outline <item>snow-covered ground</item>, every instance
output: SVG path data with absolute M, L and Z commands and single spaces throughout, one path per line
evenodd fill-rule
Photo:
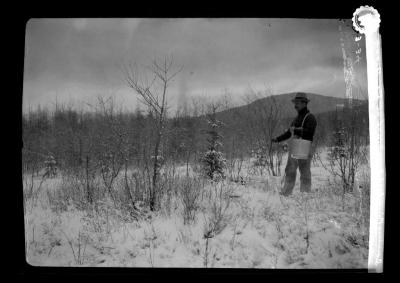
M 313 192 L 306 196 L 299 192 L 298 179 L 293 195 L 286 198 L 278 194 L 282 177 L 247 175 L 245 185 L 227 182 L 216 186 L 209 184 L 204 190 L 194 224 L 184 224 L 182 213 L 183 209 L 180 201 L 174 200 L 170 214 L 162 210 L 138 221 L 127 220 L 109 203 L 103 204 L 100 212 L 80 210 L 71 205 L 65 211 L 59 212 L 51 210 L 48 202 L 46 191 L 56 189 L 60 184 L 60 178 L 48 179 L 44 183 L 37 203 L 32 205 L 31 200 L 27 200 L 25 220 L 27 263 L 36 266 L 104 266 L 127 267 L 206 267 L 263 268 L 366 268 L 368 257 L 368 228 L 361 224 L 361 214 L 357 195 L 347 194 L 344 199 L 346 209 L 342 209 L 342 197 L 332 193 L 332 188 L 328 181 L 330 176 L 323 167 L 313 164 L 312 168 L 313 184 Z M 213 204 L 225 208 L 228 203 L 227 209 L 222 211 L 221 230 L 212 235 L 207 240 L 204 236 L 207 225 L 212 217 L 211 208 Z M 218 198 L 214 192 L 221 190 L 225 198 Z M 182 166 L 181 170 L 184 175 L 186 168 Z M 283 173 L 286 161 L 282 165 Z

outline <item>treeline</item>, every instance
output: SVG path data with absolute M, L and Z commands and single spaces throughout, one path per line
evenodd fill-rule
M 39 174 L 50 157 L 54 158 L 58 169 L 64 172 L 104 166 L 123 167 L 145 168 L 151 176 L 151 164 L 154 159 L 154 148 L 157 136 L 156 117 L 150 108 L 146 111 L 137 110 L 129 113 L 120 111 L 112 99 L 99 99 L 98 104 L 90 111 L 77 110 L 70 106 L 58 105 L 52 110 L 40 107 L 23 114 L 23 148 L 22 153 L 24 172 L 35 172 Z M 208 146 L 208 116 L 216 111 L 216 118 L 223 123 L 218 131 L 221 136 L 221 150 L 225 158 L 229 160 L 227 169 L 231 171 L 246 159 L 259 151 L 268 151 L 272 135 L 276 135 L 282 128 L 278 109 L 260 109 L 254 112 L 251 108 L 245 115 L 232 112 L 228 115 L 222 116 L 217 112 L 224 109 L 222 102 L 204 102 L 204 105 L 195 105 L 194 109 L 185 111 L 181 110 L 175 112 L 173 116 L 166 120 L 165 131 L 165 136 L 162 141 L 160 153 L 162 164 L 173 170 L 179 165 L 198 165 Z M 275 149 L 270 153 L 275 153 Z
M 57 105 L 54 110 L 44 109 L 40 107 L 23 115 L 22 123 L 23 137 L 23 149 L 22 153 L 24 169 L 28 171 L 34 170 L 38 172 L 43 167 L 46 160 L 50 156 L 54 157 L 60 170 L 72 170 L 92 164 L 98 164 L 105 163 L 105 159 L 112 158 L 112 162 L 116 165 L 126 164 L 130 166 L 143 167 L 151 162 L 155 133 L 154 129 L 155 117 L 151 111 L 144 113 L 138 110 L 133 113 L 125 113 L 121 111 L 117 111 L 115 106 L 111 100 L 101 100 L 94 111 L 86 112 L 61 105 Z M 199 126 L 200 120 L 178 114 L 174 118 L 167 120 L 168 135 L 162 146 L 162 156 L 165 161 L 179 163 L 197 158 L 200 149 L 199 144 Z
M 52 110 L 40 107 L 23 114 L 23 149 L 22 153 L 24 170 L 40 172 L 49 156 L 53 156 L 60 170 L 72 170 L 111 162 L 115 166 L 133 166 L 139 168 L 150 167 L 155 139 L 155 116 L 151 110 L 126 113 L 118 109 L 112 100 L 99 99 L 98 105 L 91 111 L 78 110 L 64 105 L 58 105 Z M 226 111 L 217 117 L 223 124 L 221 128 L 222 142 L 222 150 L 228 161 L 241 160 L 264 152 L 265 165 L 274 171 L 278 161 L 276 154 L 281 148 L 269 140 L 287 128 L 292 118 L 281 117 L 280 113 L 283 106 L 277 102 L 268 108 L 261 105 L 256 105 L 244 112 Z M 195 116 L 187 111 L 176 111 L 174 117 L 167 119 L 166 130 L 167 135 L 161 146 L 161 156 L 164 164 L 178 165 L 196 163 L 207 148 L 206 122 L 207 106 L 201 113 Z M 368 145 L 368 103 L 351 109 L 347 107 L 316 115 L 318 123 L 315 140 L 319 147 L 329 145 L 333 140 L 333 132 L 338 131 L 340 127 L 347 127 Z M 214 107 L 217 111 L 222 108 Z M 273 153 L 269 157 L 267 153 Z

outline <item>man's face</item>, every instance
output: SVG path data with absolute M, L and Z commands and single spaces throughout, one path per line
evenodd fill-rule
M 295 100 L 294 104 L 294 108 L 298 111 L 300 111 L 307 106 L 307 103 L 303 101 L 299 100 Z

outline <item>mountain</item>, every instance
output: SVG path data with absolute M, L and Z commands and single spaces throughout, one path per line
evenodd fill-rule
M 216 113 L 218 120 L 222 121 L 225 125 L 222 133 L 225 138 L 229 136 L 236 135 L 242 136 L 251 135 L 255 132 L 262 131 L 262 127 L 263 121 L 267 122 L 270 107 L 274 102 L 280 108 L 281 114 L 273 135 L 277 135 L 285 130 L 297 114 L 295 109 L 291 100 L 295 97 L 295 93 L 286 93 L 277 95 L 260 98 L 253 101 L 245 105 L 227 109 Z M 332 131 L 342 122 L 335 122 L 336 119 L 348 123 L 353 123 L 358 130 L 364 137 L 368 135 L 368 100 L 353 99 L 353 107 L 351 111 L 348 107 L 340 107 L 343 106 L 348 106 L 349 100 L 345 98 L 331 97 L 308 92 L 307 95 L 310 100 L 308 107 L 315 116 L 318 124 L 315 137 L 325 142 L 332 135 Z M 192 117 L 199 122 L 197 125 L 201 130 L 207 128 L 207 123 L 203 116 Z M 351 122 L 351 117 L 355 117 L 356 121 Z
M 288 118 L 294 118 L 297 114 L 291 101 L 295 96 L 296 93 L 286 93 L 284 94 L 274 95 L 258 99 L 246 105 L 235 107 L 219 112 L 218 115 L 220 117 L 228 117 L 234 113 L 239 114 L 244 112 L 242 111 L 250 111 L 254 109 L 260 105 L 263 105 L 267 110 L 274 100 L 280 106 L 283 119 Z M 326 96 L 318 94 L 311 93 L 307 93 L 307 95 L 310 100 L 308 107 L 312 113 L 317 115 L 323 113 L 335 111 L 338 105 L 348 105 L 348 98 L 342 98 Z M 366 100 L 353 99 L 353 105 L 358 106 L 366 104 Z
M 297 114 L 295 109 L 291 100 L 295 97 L 295 93 L 287 93 L 283 94 L 265 97 L 254 101 L 246 105 L 241 106 L 228 109 L 217 113 L 218 119 L 225 123 L 227 130 L 247 134 L 253 131 L 261 131 L 260 127 L 252 128 L 255 123 L 261 123 L 264 119 L 267 123 L 268 111 L 273 103 L 279 107 L 281 111 L 281 115 L 278 121 L 278 128 L 276 133 L 282 131 L 286 128 Z M 353 122 L 359 133 L 363 132 L 363 136 L 368 135 L 368 101 L 353 99 L 353 107 L 351 111 L 355 116 L 350 115 L 350 108 L 340 106 L 348 106 L 349 100 L 345 98 L 330 97 L 312 93 L 306 93 L 310 100 L 308 107 L 315 116 L 318 124 L 318 128 L 316 134 L 320 140 L 325 140 L 331 136 L 332 132 L 335 128 L 335 124 L 334 119 L 338 119 L 346 123 L 351 121 L 351 117 L 356 117 L 356 121 Z

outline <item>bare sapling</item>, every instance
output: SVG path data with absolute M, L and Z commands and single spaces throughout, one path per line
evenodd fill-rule
M 180 192 L 179 191 L 181 201 L 183 206 L 183 210 L 184 224 L 189 224 L 194 222 L 196 218 L 196 213 L 199 208 L 200 203 L 200 197 L 202 192 L 201 181 L 196 178 L 194 179 L 189 177 L 185 177 L 181 183 Z
M 231 181 L 238 183 L 245 184 L 245 181 L 241 173 L 242 171 L 244 159 L 244 155 L 241 151 L 240 153 L 237 147 L 236 137 L 232 138 L 232 139 L 229 157 L 226 163 L 228 171 L 230 178 Z
M 342 206 L 342 210 L 345 211 L 345 202 L 346 194 L 353 192 L 355 181 L 355 177 L 359 168 L 362 164 L 367 162 L 368 141 L 365 137 L 367 134 L 364 129 L 359 123 L 363 120 L 361 110 L 355 107 L 342 107 L 342 111 L 336 111 L 332 121 L 334 128 L 331 137 L 330 144 L 328 148 L 328 162 L 327 166 L 318 153 L 316 156 L 322 165 L 340 184 L 341 188 Z
M 227 192 L 222 183 L 216 183 L 215 187 L 211 188 L 214 189 L 210 195 L 211 206 L 210 209 L 211 209 L 210 213 L 207 218 L 204 214 L 204 221 L 205 219 L 203 230 L 203 238 L 205 239 L 204 264 L 205 267 L 208 267 L 209 247 L 209 241 L 213 238 L 219 234 L 225 229 L 228 224 L 229 218 L 227 214 L 227 211 L 231 204 L 230 199 Z
M 301 208 L 303 216 L 304 224 L 304 231 L 305 229 L 304 239 L 306 243 L 305 255 L 306 253 L 307 255 L 310 245 L 310 239 L 309 220 L 309 197 L 308 193 L 304 192 L 302 192 L 301 194 L 301 198 L 302 199 L 298 200 L 298 203 Z
M 73 240 L 68 237 L 64 231 L 61 231 L 64 235 L 71 249 L 75 263 L 75 264 L 79 265 L 83 265 L 85 260 L 86 250 L 86 249 L 88 242 L 88 236 L 80 231 L 79 231 L 78 235 L 77 242 L 78 243 L 74 244 Z
M 262 103 L 255 103 L 252 108 L 248 108 L 249 110 L 247 114 L 248 127 L 252 136 L 252 149 L 253 157 L 255 157 L 255 166 L 259 168 L 260 175 L 262 174 L 265 168 L 269 175 L 276 176 L 280 176 L 283 153 L 284 152 L 281 146 L 272 142 L 272 138 L 275 137 L 280 129 L 280 124 L 282 117 L 282 107 L 276 98 L 273 96 L 272 91 L 268 90 L 266 93 L 267 97 L 260 93 L 250 89 L 250 93 L 245 99 L 249 105 L 258 100 L 263 99 Z
M 104 133 L 105 137 L 101 139 L 102 145 L 102 153 L 100 157 L 100 171 L 103 182 L 108 192 L 114 203 L 117 207 L 116 198 L 113 192 L 113 186 L 125 163 L 126 150 L 126 146 L 127 133 L 122 129 L 121 122 L 116 115 L 115 110 L 114 102 L 111 97 L 106 100 L 100 97 L 98 98 L 101 114 L 109 132 Z
M 30 199 L 31 203 L 31 210 L 37 203 L 37 201 L 40 195 L 41 190 L 44 183 L 46 179 L 45 175 L 42 175 L 38 181 L 35 181 L 34 176 L 35 173 L 33 171 L 30 175 L 30 177 L 24 176 L 24 189 L 25 187 L 24 196 L 24 203 L 25 203 L 24 207 L 26 210 L 26 205 L 28 200 Z
M 147 68 L 150 71 L 152 78 L 149 80 L 145 73 L 139 74 L 137 66 L 130 64 L 128 66 L 124 66 L 123 71 L 127 85 L 135 91 L 142 103 L 152 110 L 156 118 L 155 130 L 156 134 L 154 147 L 153 162 L 152 185 L 150 192 L 150 208 L 152 212 L 156 209 L 157 193 L 159 189 L 159 178 L 162 161 L 161 150 L 161 146 L 163 142 L 165 132 L 166 114 L 168 109 L 167 102 L 167 91 L 172 81 L 182 69 L 182 68 L 175 70 L 172 57 L 166 57 L 162 60 L 153 60 L 152 65 Z
M 155 250 L 155 241 L 158 237 L 155 229 L 153 223 L 150 224 L 151 231 L 149 232 L 144 231 L 144 235 L 146 240 L 147 241 L 146 246 L 148 249 L 148 261 L 152 268 L 153 266 L 154 268 Z
M 130 214 L 135 220 L 139 220 L 140 215 L 141 216 L 139 211 L 136 206 L 136 194 L 132 194 L 132 186 L 135 186 L 135 192 L 139 190 L 139 183 L 140 185 L 136 172 L 132 173 L 132 175 L 134 179 L 134 182 L 128 175 L 128 165 L 127 160 L 126 160 L 124 168 L 124 188 L 129 200 Z

